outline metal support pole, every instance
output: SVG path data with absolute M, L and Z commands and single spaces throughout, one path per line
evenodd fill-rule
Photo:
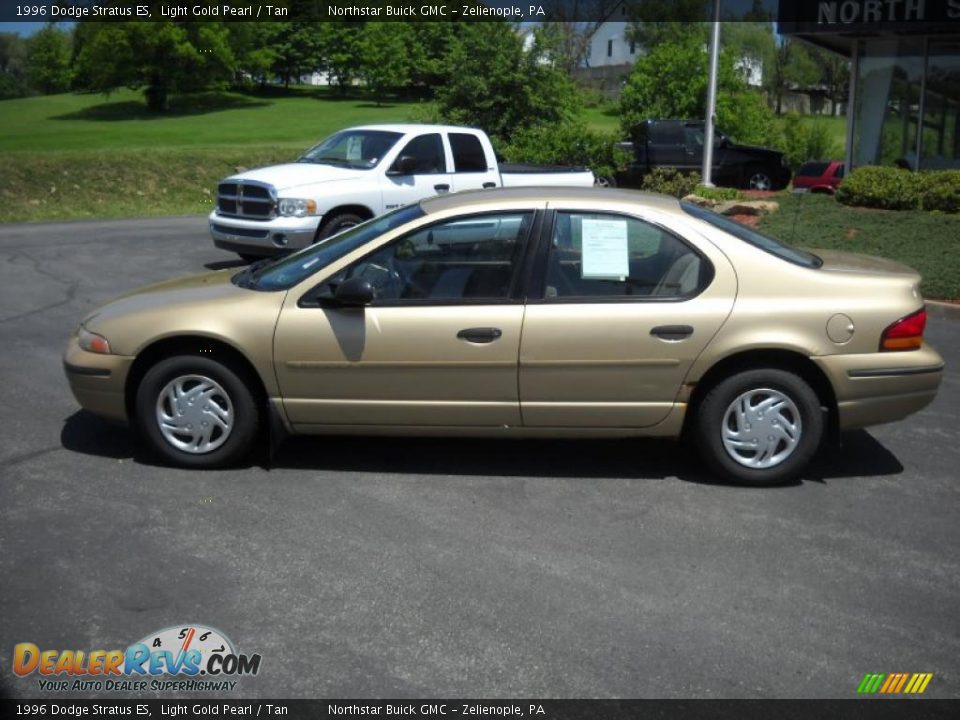
M 720 39 L 720 0 L 715 0 L 714 19 L 712 30 L 710 53 L 710 71 L 705 130 L 702 177 L 703 184 L 708 187 L 713 187 L 712 176 L 716 114 L 716 104 Z
M 854 39 L 852 51 L 847 109 L 846 147 L 845 158 L 845 172 L 848 176 L 854 167 L 854 152 L 856 112 L 860 59 L 859 41 Z

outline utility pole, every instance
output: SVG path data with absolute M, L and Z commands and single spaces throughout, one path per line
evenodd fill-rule
M 714 187 L 712 180 L 712 169 L 714 150 L 714 143 L 716 112 L 716 100 L 717 92 L 720 37 L 720 0 L 714 0 L 714 19 L 711 38 L 710 55 L 709 85 L 706 117 L 702 174 L 702 184 L 708 187 Z

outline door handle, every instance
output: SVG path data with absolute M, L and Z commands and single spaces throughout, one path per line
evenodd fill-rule
M 665 325 L 654 327 L 650 332 L 650 334 L 664 340 L 675 341 L 683 340 L 693 334 L 694 328 L 688 325 Z
M 444 193 L 450 190 L 450 184 L 438 184 L 434 186 L 434 190 L 440 193 Z
M 498 339 L 502 336 L 502 332 L 499 328 L 489 327 L 466 328 L 457 333 L 457 338 L 475 343 L 489 343 Z
M 485 189 L 492 189 L 497 187 L 496 183 L 491 181 L 490 181 L 482 183 L 482 188 Z

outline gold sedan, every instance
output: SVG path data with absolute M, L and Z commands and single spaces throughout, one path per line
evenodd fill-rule
M 241 461 L 265 428 L 303 434 L 392 434 L 585 437 L 646 436 L 677 437 L 689 432 L 712 472 L 735 481 L 762 486 L 787 481 L 803 471 L 828 433 L 899 420 L 929 404 L 942 378 L 943 360 L 922 338 L 926 317 L 917 272 L 888 260 L 842 253 L 813 254 L 788 246 L 699 207 L 661 196 L 605 189 L 524 188 L 475 192 L 432 198 L 359 225 L 285 258 L 154 285 L 117 298 L 84 318 L 63 360 L 73 393 L 84 408 L 108 418 L 132 421 L 159 457 L 175 465 L 205 469 Z

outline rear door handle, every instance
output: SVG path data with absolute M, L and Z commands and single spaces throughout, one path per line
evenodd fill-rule
M 502 332 L 499 328 L 489 327 L 466 328 L 457 333 L 457 338 L 475 343 L 489 343 L 498 339 L 502 336 Z
M 494 182 L 484 182 L 482 186 L 483 189 L 489 189 L 496 188 L 498 185 Z
M 650 334 L 664 340 L 680 341 L 686 338 L 693 334 L 694 328 L 688 325 L 665 325 L 654 327 L 650 332 Z
M 450 184 L 438 184 L 433 187 L 439 193 L 444 193 L 450 190 Z

